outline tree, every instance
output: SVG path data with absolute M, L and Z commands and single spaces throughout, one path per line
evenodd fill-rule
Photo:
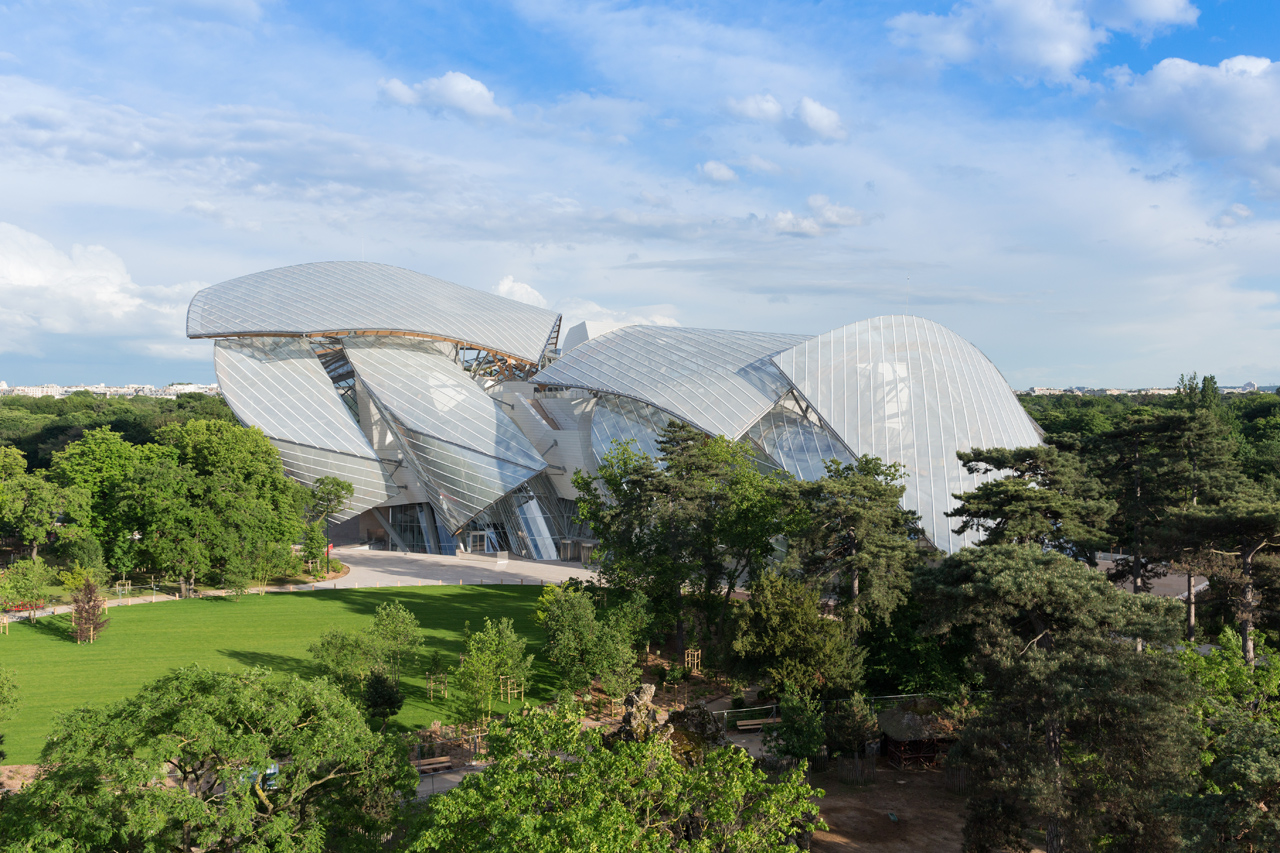
M 1261 554 L 1280 547 L 1280 504 L 1264 494 L 1254 492 L 1211 506 L 1199 506 L 1170 511 L 1166 517 L 1165 528 L 1168 536 L 1235 559 L 1236 571 L 1222 573 L 1232 589 L 1232 598 L 1236 613 L 1245 660 L 1251 665 L 1255 662 L 1254 639 L 1254 626 L 1258 618 L 1261 602 L 1255 583 L 1255 562 Z
M 779 479 L 761 474 L 745 444 L 705 435 L 687 424 L 671 421 L 659 433 L 660 458 L 656 460 L 636 451 L 631 444 L 618 444 L 602 458 L 594 478 L 578 471 L 575 475 L 579 520 L 589 524 L 600 543 L 600 577 L 611 587 L 641 592 L 653 603 L 660 626 L 673 626 L 678 654 L 685 646 L 684 587 L 698 591 L 705 608 L 706 626 L 718 625 L 723 637 L 730 595 L 742 579 L 752 577 L 763 568 L 774 549 L 774 538 L 783 532 Z M 718 608 L 712 604 L 721 593 Z
M 92 578 L 87 578 L 74 588 L 71 596 L 72 604 L 73 624 L 77 643 L 93 643 L 111 621 L 105 615 L 105 601 L 99 594 L 99 588 Z
M 471 632 L 468 621 L 465 627 L 464 656 L 455 673 L 456 684 L 466 697 L 465 710 L 471 720 L 486 718 L 490 714 L 494 697 L 498 694 L 501 676 L 507 676 L 519 683 L 527 682 L 532 670 L 533 656 L 523 654 L 527 642 L 516 634 L 511 619 L 504 617 L 495 622 L 486 617 L 484 628 L 477 632 Z
M 45 588 L 53 578 L 53 570 L 39 557 L 32 559 L 20 560 L 9 565 L 0 575 L 0 603 L 6 609 L 22 608 L 33 612 L 42 605 L 45 599 Z
M 1104 497 L 1102 484 L 1088 474 L 1077 455 L 1049 445 L 1023 448 L 962 451 L 957 454 L 969 474 L 983 476 L 998 472 L 1009 472 L 1001 478 L 986 481 L 970 492 L 954 496 L 961 504 L 946 515 L 963 520 L 954 531 L 960 535 L 973 531 L 983 534 L 980 545 L 1007 544 L 1035 544 L 1096 565 L 1095 554 L 1110 541 L 1104 526 L 1117 509 L 1114 501 Z
M 1048 852 L 1095 849 L 1103 836 L 1118 850 L 1177 850 L 1175 825 L 1159 808 L 1164 794 L 1184 789 L 1195 759 L 1195 742 L 1188 707 L 1194 689 L 1171 650 L 1178 641 L 1177 604 L 1155 597 L 1121 594 L 1099 573 L 1083 564 L 1036 546 L 1006 545 L 964 550 L 916 573 L 916 588 L 933 617 L 932 630 L 940 633 L 958 625 L 972 626 L 977 644 L 974 666 L 988 695 L 979 716 L 969 722 L 948 758 L 968 764 L 975 779 L 965 829 L 965 850 L 1025 849 L 1022 832 L 1034 820 L 1046 821 Z M 1149 645 L 1140 651 L 1136 639 Z
M 103 706 L 83 708 L 58 718 L 43 752 L 38 776 L 0 810 L 0 834 L 10 851 L 73 850 L 185 851 L 297 851 L 330 849 L 379 850 L 379 837 L 390 830 L 403 802 L 413 795 L 417 779 L 398 740 L 371 732 L 356 708 L 327 683 L 277 677 L 262 669 L 219 674 L 191 666 L 144 686 L 135 697 Z
M 777 783 L 768 783 L 745 750 L 735 747 L 708 748 L 701 763 L 685 765 L 675 759 L 670 741 L 658 736 L 607 743 L 599 729 L 583 729 L 579 720 L 563 710 L 534 710 L 512 715 L 491 727 L 486 746 L 492 763 L 483 773 L 469 775 L 457 788 L 428 800 L 420 821 L 410 834 L 409 850 L 484 853 L 551 851 L 582 853 L 781 853 L 796 849 L 791 839 L 823 826 L 811 797 L 822 794 L 804 783 L 801 771 L 793 771 Z
M 1259 640 L 1257 665 L 1250 666 L 1245 659 L 1238 634 L 1225 627 L 1218 639 L 1218 647 L 1205 655 L 1189 649 L 1183 652 L 1183 662 L 1203 690 L 1196 707 L 1204 748 L 1195 790 L 1168 797 L 1167 808 L 1182 821 L 1187 848 L 1195 853 L 1242 853 L 1280 848 L 1280 725 L 1280 662 Z
M 874 620 L 887 625 L 892 613 L 905 602 L 913 566 L 920 556 L 918 517 L 899 505 L 905 490 L 904 471 L 898 464 L 886 464 L 876 457 L 864 457 L 848 465 L 833 459 L 827 462 L 825 476 L 813 482 L 793 482 L 789 491 L 789 516 L 786 527 L 789 555 L 795 556 L 804 575 L 824 584 L 835 580 L 844 616 L 854 637 Z
M 315 521 L 305 525 L 304 530 L 302 548 L 302 557 L 310 564 L 316 564 L 326 555 L 327 543 L 323 522 Z M 314 573 L 321 578 L 325 573 L 317 566 Z
M 263 560 L 273 560 L 279 544 L 296 542 L 302 531 L 302 488 L 285 476 L 277 452 L 261 432 L 223 422 L 195 420 L 164 427 L 156 433 L 168 451 L 149 455 L 135 466 L 133 477 L 122 487 L 119 502 L 125 529 L 133 531 L 126 546 L 133 564 L 178 580 L 183 596 L 198 583 L 213 583 L 239 592 L 248 588 Z
M 422 629 L 415 615 L 398 602 L 384 602 L 377 608 L 373 621 L 357 632 L 335 629 L 326 632 L 309 649 L 317 664 L 329 679 L 354 701 L 360 701 L 365 694 L 367 680 L 374 674 L 382 675 L 398 688 L 404 667 L 416 655 L 422 644 Z
M 838 702 L 836 707 L 825 714 L 823 721 L 828 755 L 833 756 L 844 755 L 849 756 L 865 754 L 868 742 L 879 738 L 879 725 L 877 717 L 870 705 L 862 695 L 856 693 L 852 698 Z
M 380 732 L 385 730 L 389 718 L 396 715 L 404 705 L 404 695 L 396 682 L 381 672 L 371 672 L 365 679 L 363 687 L 363 702 L 370 716 L 376 720 L 381 720 Z
M 36 558 L 40 549 L 56 532 L 71 539 L 80 533 L 76 526 L 86 523 L 90 515 L 88 494 L 79 487 L 60 487 L 39 474 L 22 473 L 0 481 L 0 525 L 6 527 L 24 543 L 30 547 L 30 557 Z
M 333 476 L 323 476 L 315 479 L 307 494 L 305 516 L 312 523 L 323 522 L 324 548 L 327 570 L 329 552 L 328 527 L 331 517 L 345 510 L 354 494 L 354 487 L 351 483 Z
M 1234 444 L 1225 425 L 1210 408 L 1158 411 L 1145 406 L 1131 410 L 1116 427 L 1079 445 L 1091 471 L 1104 484 L 1106 494 L 1118 506 L 1107 527 L 1113 541 L 1128 552 L 1119 562 L 1112 579 L 1128 578 L 1137 593 L 1146 578 L 1166 572 L 1165 561 L 1171 554 L 1163 520 L 1171 511 L 1215 504 L 1230 498 L 1246 484 L 1235 459 Z
M 818 593 L 810 585 L 779 570 L 770 570 L 761 575 L 750 588 L 750 598 L 741 609 L 737 636 L 732 646 L 736 666 L 749 676 L 765 676 L 778 688 L 787 683 L 806 694 L 822 688 L 850 688 L 856 680 L 860 660 L 840 622 L 825 617 L 820 605 Z
M 560 671 L 563 685 L 576 692 L 588 688 L 593 680 L 600 678 L 610 695 L 618 696 L 631 688 L 639 674 L 633 649 L 639 620 L 633 615 L 644 608 L 643 601 L 632 601 L 599 619 L 593 598 L 579 587 L 567 585 L 546 587 L 539 600 L 535 618 L 547 634 L 546 654 Z
M 821 703 L 811 698 L 789 692 L 781 698 L 780 719 L 777 723 L 765 729 L 762 740 L 764 745 L 773 753 L 807 761 L 817 756 L 826 739 Z
M 64 450 L 52 453 L 50 479 L 64 487 L 78 487 L 90 496 L 90 515 L 88 526 L 96 540 L 104 546 L 107 558 L 122 570 L 129 568 L 128 544 L 132 541 L 135 530 L 121 511 L 121 500 L 125 486 L 136 478 L 136 469 L 142 463 L 161 456 L 176 462 L 176 453 L 172 448 L 130 443 L 118 432 L 105 426 L 86 431 L 80 439 L 69 444 Z
M 416 655 L 422 644 L 422 628 L 414 614 L 398 602 L 383 602 L 376 610 L 372 624 L 367 629 L 380 663 L 395 684 L 399 684 L 404 665 Z

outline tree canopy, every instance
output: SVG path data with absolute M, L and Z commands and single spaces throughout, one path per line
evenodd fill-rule
M 681 764 L 666 738 L 623 739 L 607 745 L 599 728 L 583 729 L 580 720 L 562 708 L 553 711 L 527 710 L 491 727 L 487 741 L 491 764 L 483 773 L 468 775 L 456 789 L 429 799 L 421 820 L 412 833 L 409 848 L 416 853 L 465 850 L 469 853 L 526 853 L 558 851 L 569 853 L 673 853 L 785 853 L 794 849 L 790 837 L 820 825 L 811 790 L 797 770 L 776 784 L 767 782 L 746 751 L 734 746 L 706 749 L 701 763 Z
M 42 755 L 39 776 L 0 809 L 0 835 L 7 851 L 84 850 L 175 851 L 318 851 L 332 848 L 376 850 L 417 781 L 397 740 L 372 733 L 357 708 L 326 682 L 277 677 L 264 670 L 220 674 L 194 667 L 181 669 L 150 684 L 127 700 L 71 712 L 58 719 Z

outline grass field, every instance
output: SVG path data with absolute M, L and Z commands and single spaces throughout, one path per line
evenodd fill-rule
M 438 649 L 456 664 L 466 620 L 474 630 L 483 627 L 484 618 L 512 617 L 516 631 L 529 641 L 528 652 L 540 653 L 544 636 L 532 619 L 539 588 L 510 585 L 339 590 L 242 596 L 239 600 L 216 598 L 150 603 L 108 609 L 111 623 L 94 645 L 77 645 L 69 636 L 69 616 L 46 617 L 35 623 L 11 623 L 9 636 L 0 635 L 0 663 L 17 674 L 20 708 L 16 718 L 3 725 L 8 764 L 35 764 L 55 714 L 75 707 L 112 701 L 131 695 L 142 685 L 180 666 L 196 663 L 215 670 L 237 670 L 256 665 L 307 677 L 317 675 L 306 648 L 329 628 L 358 629 L 370 623 L 377 605 L 385 601 L 399 601 L 414 613 L 424 630 L 425 654 Z M 408 730 L 429 726 L 433 720 L 457 722 L 458 704 L 453 697 L 427 702 L 422 661 L 405 669 L 405 706 L 391 724 Z M 554 692 L 554 675 L 539 654 L 526 699 L 535 702 L 549 700 Z M 495 705 L 495 712 L 504 712 L 511 706 Z

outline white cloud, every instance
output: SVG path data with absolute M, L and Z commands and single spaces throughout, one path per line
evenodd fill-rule
M 1195 24 L 1199 11 L 1186 0 L 962 0 L 945 15 L 905 12 L 887 21 L 894 44 L 915 49 L 937 64 L 960 64 L 975 62 L 1028 79 L 1041 79 L 1054 83 L 1079 83 L 1074 77 L 1081 66 L 1095 56 L 1100 45 L 1109 41 L 1112 31 L 1128 32 L 1145 38 L 1171 27 Z
M 716 182 L 731 182 L 738 180 L 738 175 L 729 167 L 723 163 L 715 160 L 711 160 L 697 166 L 698 172 L 709 180 Z
M 816 194 L 810 196 L 807 201 L 811 216 L 798 215 L 789 210 L 780 212 L 771 219 L 775 231 L 781 234 L 804 237 L 817 237 L 829 229 L 852 226 L 859 226 L 865 223 L 865 217 L 857 210 L 831 203 L 827 196 Z
M 855 209 L 831 203 L 828 197 L 824 195 L 811 195 L 806 202 L 819 221 L 825 225 L 834 226 L 858 226 L 864 224 L 864 216 Z
M 753 172 L 771 174 L 776 174 L 781 172 L 781 166 L 756 154 L 752 154 L 740 163 L 743 167 Z
M 172 287 L 142 287 L 133 281 L 121 258 L 100 245 L 74 245 L 70 252 L 63 252 L 41 237 L 8 223 L 0 222 L 0 326 L 7 331 L 0 338 L 0 352 L 44 351 L 56 347 L 57 336 L 124 337 L 180 339 L 187 302 L 200 285 L 194 282 Z
M 493 287 L 493 292 L 503 297 L 545 309 L 549 304 L 544 296 L 534 288 L 526 283 L 515 280 L 513 275 L 506 275 Z
M 795 112 L 795 118 L 817 138 L 824 141 L 831 141 L 844 139 L 847 135 L 837 112 L 808 97 L 803 97 Z
M 787 136 L 794 142 L 835 141 L 844 139 L 847 135 L 838 112 L 807 96 L 803 96 L 789 115 L 773 95 L 750 95 L 740 100 L 728 99 L 729 111 L 743 118 L 764 123 L 780 125 Z
M 771 94 L 751 95 L 739 100 L 730 97 L 727 102 L 729 110 L 736 115 L 752 120 L 774 123 L 781 121 L 785 116 L 784 109 L 777 99 Z
M 1280 64 L 1261 57 L 1236 56 L 1211 67 L 1172 57 L 1162 61 L 1145 74 L 1135 75 L 1125 68 L 1111 70 L 1115 89 L 1102 108 L 1116 122 L 1151 134 L 1179 139 L 1198 157 L 1233 157 L 1244 170 L 1266 181 L 1273 189 L 1280 188 Z
M 822 232 L 822 228 L 815 218 L 798 216 L 789 210 L 777 213 L 772 219 L 775 230 L 781 234 L 808 237 L 818 237 Z
M 1231 205 L 1225 210 L 1209 221 L 1209 225 L 1220 228 L 1229 228 L 1240 224 L 1253 216 L 1253 210 L 1241 203 L 1236 203 Z
M 643 306 L 625 310 L 613 310 L 605 308 L 593 301 L 572 297 L 559 301 L 553 309 L 562 314 L 561 329 L 567 329 L 583 321 L 599 321 L 621 325 L 643 325 L 680 326 L 679 322 L 670 315 L 675 313 L 674 307 L 669 305 Z
M 428 79 L 420 83 L 410 86 L 395 78 L 379 81 L 379 88 L 385 98 L 395 103 L 406 106 L 417 106 L 454 111 L 473 118 L 491 118 L 512 119 L 511 110 L 496 104 L 494 93 L 481 82 L 461 72 L 449 71 L 440 77 Z

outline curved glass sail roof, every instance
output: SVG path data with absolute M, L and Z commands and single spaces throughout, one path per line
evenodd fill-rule
M 844 464 L 854 463 L 854 458 L 844 446 L 820 424 L 806 416 L 789 396 L 781 401 L 747 432 L 747 439 L 792 476 L 802 480 L 817 480 L 826 475 L 826 463 L 834 458 Z
M 223 395 L 241 422 L 261 429 L 280 452 L 287 473 L 308 484 L 320 476 L 336 476 L 354 483 L 355 495 L 343 518 L 378 504 L 400 491 L 392 482 L 372 446 L 355 423 L 309 343 L 301 338 L 239 338 L 215 342 L 215 370 Z
M 773 360 L 820 416 L 856 455 L 870 454 L 904 466 L 908 474 L 903 507 L 918 512 L 925 532 L 937 547 L 950 553 L 977 540 L 975 536 L 958 537 L 952 530 L 956 523 L 944 515 L 957 504 L 951 494 L 970 491 L 987 478 L 968 474 L 956 457 L 957 451 L 978 448 L 1034 446 L 1041 443 L 1038 431 L 995 366 L 977 348 L 943 326 L 922 318 L 898 315 L 875 318 L 828 332 L 775 356 Z
M 736 440 L 776 403 L 790 388 L 768 357 L 807 340 L 803 335 L 727 331 L 655 326 L 625 326 L 583 343 L 535 375 L 534 384 L 579 388 L 640 400 L 706 432 Z
M 500 403 L 487 395 L 457 364 L 437 351 L 430 342 L 391 337 L 355 336 L 343 339 L 344 351 L 357 376 L 399 420 L 411 428 L 440 440 L 536 470 L 545 469 L 546 463 L 531 443 L 502 409 Z
M 359 380 L 394 428 L 414 470 L 440 497 L 440 507 L 455 531 L 477 514 L 546 467 L 547 463 L 494 399 L 488 397 L 464 371 L 430 342 L 396 337 L 354 336 L 341 339 L 345 353 Z
M 415 335 L 458 342 L 536 364 L 558 329 L 559 314 L 398 267 L 366 262 L 320 262 L 268 270 L 207 287 L 195 294 L 187 314 L 187 336 L 193 338 L 256 335 L 311 335 L 360 332 Z

